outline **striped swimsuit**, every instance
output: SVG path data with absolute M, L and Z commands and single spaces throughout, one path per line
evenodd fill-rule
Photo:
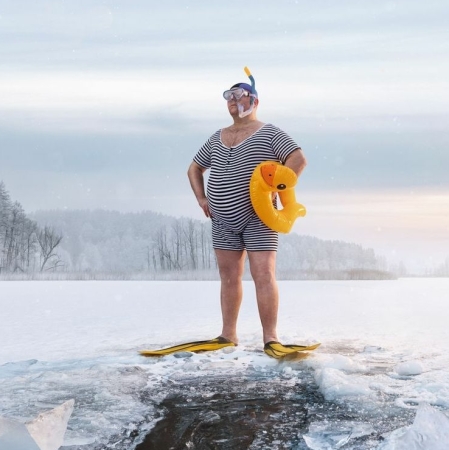
M 290 136 L 272 124 L 266 124 L 238 145 L 231 148 L 225 146 L 221 140 L 221 130 L 216 131 L 201 148 L 195 156 L 194 161 L 201 166 L 210 170 L 207 188 L 207 198 L 212 217 L 213 244 L 215 248 L 230 250 L 277 250 L 277 233 L 267 228 L 258 218 L 252 206 L 249 193 L 249 182 L 255 168 L 260 162 L 268 160 L 284 162 L 290 154 L 299 147 Z M 266 243 L 261 235 L 266 235 Z

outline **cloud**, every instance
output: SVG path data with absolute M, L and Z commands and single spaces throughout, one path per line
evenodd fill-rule
M 205 78 L 199 69 L 185 70 L 180 76 L 169 71 L 92 71 L 8 72 L 0 74 L 0 113 L 4 124 L 12 129 L 20 129 L 26 124 L 26 128 L 61 132 L 66 131 L 140 133 L 159 132 L 159 123 L 144 120 L 146 116 L 172 117 L 175 123 L 181 116 L 187 121 L 226 119 L 227 115 L 221 93 L 238 75 L 224 77 L 219 71 L 211 72 Z M 356 74 L 349 74 L 344 70 L 334 69 L 332 79 L 326 78 L 319 69 L 303 70 L 302 75 L 277 81 L 276 73 L 270 70 L 263 72 L 257 85 L 261 95 L 260 113 L 274 118 L 295 117 L 305 123 L 310 131 L 323 131 L 323 127 L 333 132 L 357 132 L 361 130 L 390 131 L 444 130 L 448 115 L 449 91 L 444 81 L 430 83 L 406 80 L 393 82 L 379 78 L 375 80 L 356 80 Z
M 244 79 L 243 66 L 248 64 L 255 75 L 262 102 L 260 111 L 267 111 L 272 121 L 289 116 L 297 117 L 314 132 L 326 129 L 330 132 L 391 129 L 400 123 L 403 130 L 442 129 L 447 118 L 449 68 L 447 64 L 447 28 L 444 20 L 446 7 L 437 1 L 427 2 L 425 8 L 418 2 L 378 2 L 374 4 L 346 1 L 337 6 L 324 0 L 308 4 L 286 0 L 281 7 L 266 0 L 248 3 L 259 7 L 250 14 L 242 14 L 239 3 L 233 1 L 212 6 L 204 1 L 187 4 L 169 1 L 155 8 L 143 1 L 129 2 L 80 1 L 75 3 L 50 0 L 45 2 L 5 3 L 0 21 L 0 98 L 0 113 L 5 124 L 12 129 L 22 128 L 94 133 L 138 133 L 159 132 L 147 122 L 142 128 L 146 116 L 167 113 L 205 121 L 224 118 L 221 107 L 221 91 L 237 80 Z
M 410 269 L 433 267 L 436 262 L 441 263 L 448 257 L 449 239 L 449 189 L 434 190 L 428 189 L 405 190 L 399 188 L 374 190 L 364 189 L 332 192 L 328 191 L 314 192 L 297 190 L 298 200 L 306 206 L 308 212 L 305 218 L 296 222 L 294 229 L 297 233 L 312 235 L 326 239 L 351 241 L 372 247 L 387 257 L 390 262 L 407 261 Z

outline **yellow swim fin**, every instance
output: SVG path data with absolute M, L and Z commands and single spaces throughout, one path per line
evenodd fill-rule
M 151 357 L 168 355 L 179 352 L 192 352 L 211 351 L 220 349 L 226 347 L 233 346 L 237 345 L 225 338 L 221 336 L 210 340 L 197 341 L 185 343 L 170 347 L 157 350 L 141 350 L 139 353 L 143 356 Z
M 310 351 L 314 350 L 322 344 L 318 343 L 306 346 L 302 345 L 296 345 L 292 344 L 284 345 L 279 342 L 275 341 L 271 341 L 266 343 L 264 347 L 264 352 L 271 357 L 278 359 L 282 358 L 292 353 Z

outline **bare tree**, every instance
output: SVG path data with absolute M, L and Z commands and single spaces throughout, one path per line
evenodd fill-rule
M 43 272 L 47 263 L 53 258 L 52 265 L 52 269 L 59 267 L 58 262 L 60 263 L 61 261 L 55 250 L 60 243 L 63 236 L 50 227 L 46 226 L 42 230 L 38 231 L 37 235 L 37 239 L 41 256 L 41 264 L 40 271 Z
M 24 228 L 23 233 L 23 256 L 22 254 L 24 268 L 25 266 L 28 272 L 30 269 L 31 263 L 34 262 L 34 254 L 36 251 L 37 239 L 36 235 L 38 230 L 37 224 L 29 219 L 26 219 Z
M 199 230 L 200 237 L 201 257 L 202 265 L 202 269 L 211 269 L 211 256 L 212 252 L 211 241 L 211 233 L 209 224 L 203 223 L 199 223 L 200 231 Z
M 171 270 L 171 258 L 169 250 L 167 246 L 167 237 L 166 230 L 163 226 L 156 232 L 156 245 L 158 256 L 159 264 L 162 270 Z
M 182 251 L 183 225 L 182 220 L 176 219 L 172 225 L 172 237 L 171 241 L 173 249 L 172 256 L 173 254 L 173 265 L 176 270 L 181 270 L 182 266 Z
M 146 256 L 147 270 L 150 271 L 150 265 L 151 261 L 150 256 L 150 246 L 146 246 L 145 248 L 146 250 Z
M 10 205 L 10 201 L 8 192 L 7 192 L 3 182 L 0 182 L 0 273 L 5 267 L 5 249 L 6 233 L 9 214 Z
M 2 249 L 4 248 L 6 231 L 8 227 L 9 220 L 11 208 L 11 203 L 9 195 L 7 191 L 3 182 L 0 182 L 0 244 Z
M 185 230 L 186 245 L 189 259 L 189 267 L 194 270 L 198 269 L 197 244 L 197 237 L 198 233 L 195 227 L 195 222 L 191 219 L 189 219 Z
M 6 269 L 15 271 L 18 270 L 24 271 L 20 264 L 21 238 L 26 219 L 25 213 L 20 203 L 14 202 L 10 211 L 8 225 L 7 225 L 4 243 L 4 250 L 6 258 Z

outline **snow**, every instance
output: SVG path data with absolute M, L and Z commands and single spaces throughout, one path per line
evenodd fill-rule
M 218 373 L 233 374 L 245 371 L 246 376 L 266 375 L 281 378 L 284 383 L 301 383 L 309 370 L 325 400 L 361 413 L 358 421 L 331 420 L 313 421 L 303 439 L 310 449 L 350 448 L 354 439 L 364 435 L 382 450 L 397 448 L 440 450 L 439 442 L 448 442 L 449 374 L 448 279 L 402 279 L 395 281 L 283 281 L 279 283 L 281 303 L 279 315 L 279 328 L 281 341 L 303 343 L 322 342 L 322 346 L 304 360 L 279 363 L 263 354 L 260 325 L 252 282 L 244 282 L 244 300 L 239 321 L 240 343 L 238 347 L 202 354 L 187 353 L 154 359 L 140 357 L 138 349 L 157 348 L 185 341 L 215 337 L 220 333 L 219 282 L 130 281 L 112 282 L 0 282 L 0 415 L 24 423 L 41 413 L 74 397 L 76 404 L 65 436 L 64 447 L 92 449 L 97 445 L 113 442 L 137 432 L 143 434 L 152 427 L 157 419 L 157 402 L 167 394 L 161 387 L 164 382 L 175 383 L 186 376 L 199 377 Z M 372 436 L 372 429 L 379 433 L 380 422 L 386 426 L 384 444 Z M 151 404 L 144 400 L 143 391 L 151 397 Z M 431 442 L 434 447 L 420 447 L 422 442 Z

